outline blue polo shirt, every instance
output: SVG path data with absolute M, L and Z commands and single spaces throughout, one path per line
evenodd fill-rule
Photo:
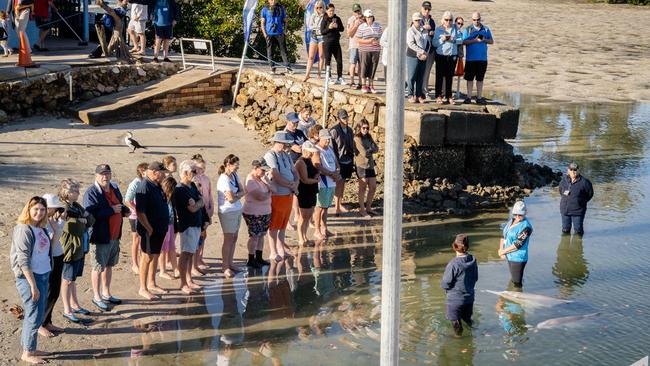
M 284 21 L 286 17 L 286 13 L 284 7 L 278 4 L 271 9 L 267 7 L 263 7 L 261 11 L 261 18 L 265 19 L 265 28 L 267 35 L 272 36 L 279 35 L 283 34 Z
M 173 16 L 171 7 L 168 0 L 157 0 L 155 8 L 155 26 L 167 26 L 172 25 L 173 20 Z
M 465 54 L 466 61 L 488 61 L 488 44 L 484 42 L 475 43 L 466 45 L 466 49 Z M 489 28 L 482 25 L 477 29 L 472 25 L 464 29 L 463 37 L 463 41 L 468 40 L 474 39 L 480 35 L 483 36 L 483 39 L 493 39 L 491 32 Z

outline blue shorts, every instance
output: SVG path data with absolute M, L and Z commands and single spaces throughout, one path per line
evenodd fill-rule
M 172 28 L 174 28 L 170 25 L 166 26 L 160 26 L 154 25 L 156 37 L 165 40 L 171 40 L 173 37 L 173 33 Z
M 311 40 L 310 42 L 314 42 L 320 44 L 324 42 L 324 40 L 322 36 L 314 35 L 312 32 L 311 38 L 310 36 Z
M 75 281 L 77 277 L 81 277 L 83 275 L 84 263 L 84 259 L 83 257 L 80 259 L 75 261 L 69 262 L 64 262 L 63 267 L 62 276 L 64 280 L 69 281 Z
M 358 64 L 360 62 L 359 49 L 357 48 L 351 48 L 353 49 L 349 49 L 349 61 L 350 65 Z

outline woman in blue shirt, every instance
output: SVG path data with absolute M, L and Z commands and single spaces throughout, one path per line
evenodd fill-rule
M 511 280 L 515 287 L 522 287 L 523 274 L 528 258 L 528 248 L 530 236 L 533 230 L 532 226 L 526 217 L 527 211 L 524 201 L 519 201 L 514 204 L 512 211 L 512 216 L 503 228 L 503 237 L 500 242 L 500 248 L 498 251 L 499 256 L 507 259 L 511 276 Z

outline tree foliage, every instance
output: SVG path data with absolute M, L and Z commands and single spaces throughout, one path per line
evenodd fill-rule
M 209 39 L 213 41 L 215 55 L 227 57 L 240 57 L 244 47 L 243 12 L 244 0 L 195 0 L 181 5 L 181 19 L 174 31 L 178 37 Z M 303 18 L 304 10 L 299 0 L 283 0 L 279 2 L 285 7 L 288 21 L 285 31 L 289 57 L 292 63 L 296 61 L 298 48 L 302 43 L 302 38 L 299 31 L 303 28 Z M 250 45 L 266 57 L 265 41 L 259 28 L 260 24 L 259 18 L 262 7 L 268 4 L 265 0 L 260 0 L 256 11 Z M 277 61 L 281 60 L 279 51 L 275 46 L 273 59 Z M 249 50 L 247 57 L 260 58 L 253 50 Z

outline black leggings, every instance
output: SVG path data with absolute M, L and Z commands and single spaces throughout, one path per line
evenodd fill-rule
M 343 67 L 342 52 L 340 44 L 338 40 L 335 41 L 325 41 L 323 44 L 323 50 L 325 63 L 325 67 L 330 66 L 331 61 L 331 57 L 334 56 L 337 64 L 337 74 L 338 78 L 343 78 Z
M 436 53 L 435 58 L 435 67 L 436 71 L 435 80 L 435 93 L 436 97 L 442 97 L 442 85 L 443 77 L 445 80 L 445 93 L 444 98 L 449 99 L 452 94 L 452 84 L 453 78 L 455 71 L 456 66 L 457 56 L 446 56 L 440 55 Z
M 42 324 L 44 326 L 52 324 L 52 313 L 57 300 L 60 294 L 61 283 L 62 279 L 63 265 L 63 255 L 59 256 L 53 257 L 53 267 L 51 273 L 50 271 L 49 280 L 46 309 L 45 314 L 44 320 Z
M 525 267 L 528 262 L 514 262 L 508 261 L 508 264 L 511 276 L 511 280 L 515 287 L 523 287 L 523 276 Z

